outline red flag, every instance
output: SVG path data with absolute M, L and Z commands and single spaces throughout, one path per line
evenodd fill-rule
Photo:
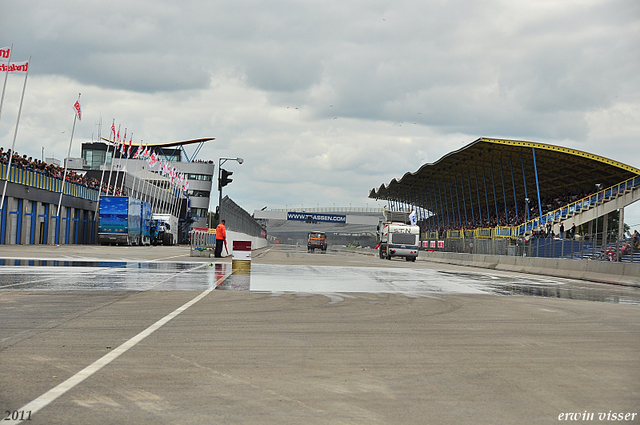
M 113 122 L 112 125 L 111 130 L 112 130 L 114 145 L 115 143 L 116 132 L 115 127 L 115 122 Z
M 81 107 L 78 99 L 74 104 L 73 106 L 78 118 L 78 120 L 81 120 L 82 113 L 81 111 Z
M 129 144 L 127 152 L 127 157 L 130 157 L 131 155 L 132 140 L 132 136 L 131 134 Z
M 137 149 L 135 153 L 134 154 L 133 158 L 135 159 L 139 157 L 141 153 L 142 149 L 142 145 L 140 145 Z

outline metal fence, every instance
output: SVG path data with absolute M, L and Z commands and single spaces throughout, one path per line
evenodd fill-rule
M 517 239 L 496 237 L 492 238 L 462 237 L 435 239 L 430 238 L 421 242 L 423 249 L 436 251 L 491 255 L 502 255 L 536 257 L 612 261 L 631 262 L 636 263 L 640 262 L 640 242 L 631 238 L 617 240 L 609 234 L 598 233 L 586 235 L 578 238 L 521 238 Z
M 266 230 L 248 213 L 227 196 L 222 199 L 219 211 L 220 220 L 225 220 L 225 229 L 246 234 L 250 236 L 262 237 L 266 237 Z

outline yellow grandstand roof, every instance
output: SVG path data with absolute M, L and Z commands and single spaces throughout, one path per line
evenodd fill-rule
M 605 188 L 639 175 L 640 169 L 597 155 L 569 148 L 534 142 L 485 138 L 481 138 L 458 150 L 449 153 L 434 163 L 427 163 L 414 172 L 408 172 L 401 178 L 369 191 L 369 198 L 409 202 L 433 211 L 432 204 L 439 202 L 445 207 L 456 209 L 459 201 L 461 209 L 465 201 L 469 209 L 469 202 L 489 202 L 491 209 L 495 204 L 504 209 L 504 204 L 513 205 L 515 197 L 521 203 L 525 198 L 525 180 L 528 197 L 533 201 L 537 197 L 536 170 L 541 198 L 595 192 L 595 185 L 600 184 Z

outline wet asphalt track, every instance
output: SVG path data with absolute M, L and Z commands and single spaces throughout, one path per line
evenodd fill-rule
M 640 396 L 638 365 L 640 358 L 640 290 L 554 278 L 439 265 L 379 260 L 373 256 L 343 252 L 311 254 L 291 246 L 255 253 L 250 276 L 231 276 L 231 261 L 190 258 L 184 248 L 153 249 L 44 247 L 29 250 L 17 246 L 10 252 L 0 250 L 0 370 L 4 383 L 0 388 L 0 409 L 14 417 L 30 413 L 32 423 L 554 423 L 562 411 L 636 410 Z M 56 388 L 62 392 L 54 397 L 48 391 Z M 78 383 L 79 371 L 89 368 Z

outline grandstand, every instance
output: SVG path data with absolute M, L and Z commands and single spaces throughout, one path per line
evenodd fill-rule
M 412 172 L 370 191 L 368 196 L 377 200 L 387 200 L 391 210 L 417 209 L 424 240 L 445 240 L 444 250 L 479 253 L 489 252 L 517 255 L 531 251 L 514 248 L 519 244 L 543 237 L 553 240 L 568 237 L 567 231 L 575 224 L 576 230 L 571 239 L 582 241 L 581 252 L 589 251 L 595 253 L 600 246 L 610 244 L 614 237 L 617 251 L 624 241 L 624 207 L 640 199 L 640 169 L 601 156 L 563 147 L 533 142 L 485 138 L 481 138 L 458 150 L 450 153 L 436 162 L 423 165 L 418 171 Z M 610 223 L 612 217 L 617 217 L 617 229 L 612 229 Z M 565 234 L 559 235 L 561 223 L 565 228 Z M 577 251 L 573 247 L 567 249 L 571 256 Z

